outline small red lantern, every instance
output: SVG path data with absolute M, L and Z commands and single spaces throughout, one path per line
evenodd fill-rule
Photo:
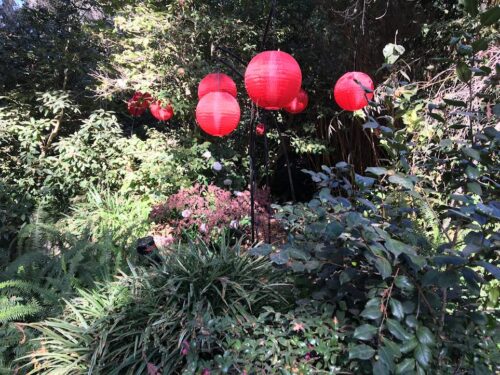
M 146 110 L 142 105 L 135 101 L 133 101 L 130 99 L 127 104 L 127 108 L 130 115 L 134 117 L 138 117 L 142 115 Z
M 250 62 L 245 73 L 245 86 L 251 100 L 259 106 L 269 110 L 276 110 L 284 107 L 298 95 L 302 82 L 302 74 L 299 65 L 295 59 L 287 53 L 280 51 L 266 51 L 256 55 Z
M 308 95 L 306 91 L 302 89 L 301 89 L 298 95 L 289 103 L 284 108 L 284 110 L 288 112 L 293 114 L 297 114 L 303 112 L 306 108 L 308 104 Z
M 229 93 L 231 95 L 236 98 L 237 94 L 237 90 L 236 85 L 232 78 L 225 74 L 221 73 L 211 73 L 204 77 L 200 82 L 198 88 L 198 98 L 200 99 L 208 93 L 220 91 Z
M 196 119 L 202 130 L 211 135 L 221 137 L 229 134 L 236 129 L 240 119 L 240 107 L 236 99 L 226 92 L 212 92 L 203 96 L 196 108 Z
M 265 133 L 265 125 L 263 123 L 259 123 L 258 125 L 257 123 L 256 130 L 256 134 L 259 136 L 263 136 Z
M 130 114 L 135 117 L 141 116 L 146 110 L 149 106 L 152 100 L 152 96 L 148 93 L 144 93 L 139 92 L 135 92 L 132 98 L 128 100 L 127 104 L 127 108 Z
M 162 106 L 162 104 L 161 100 L 158 100 L 150 104 L 150 109 L 151 113 L 154 117 L 160 121 L 166 121 L 170 120 L 173 116 L 174 114 L 173 107 L 169 104 L 165 105 L 167 106 Z
M 373 97 L 373 92 L 367 92 L 366 90 L 373 91 L 374 87 L 373 81 L 367 74 L 360 72 L 348 72 L 339 79 L 335 85 L 334 90 L 334 98 L 338 105 L 343 109 L 349 111 L 355 111 L 364 108 Z

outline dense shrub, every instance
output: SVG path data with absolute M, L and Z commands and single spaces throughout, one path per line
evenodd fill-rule
M 159 233 L 168 234 L 173 233 L 179 237 L 184 233 L 207 240 L 216 239 L 226 234 L 229 229 L 248 235 L 250 230 L 250 213 L 251 203 L 249 191 L 237 192 L 232 192 L 213 185 L 204 185 L 196 184 L 192 187 L 183 189 L 169 197 L 165 203 L 155 205 L 150 214 L 151 220 L 157 224 L 154 230 Z M 267 213 L 269 195 L 263 190 L 257 190 L 255 201 L 255 213 L 257 230 L 266 238 L 267 224 L 269 217 Z

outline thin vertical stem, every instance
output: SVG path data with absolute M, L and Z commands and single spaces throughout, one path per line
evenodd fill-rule
M 294 187 L 292 175 L 290 161 L 284 138 L 279 124 L 276 120 L 272 114 L 270 114 L 271 119 L 272 118 L 278 132 L 280 140 L 281 146 L 282 146 L 286 162 L 289 181 L 290 188 L 292 197 L 292 199 L 295 203 L 296 199 L 295 191 Z

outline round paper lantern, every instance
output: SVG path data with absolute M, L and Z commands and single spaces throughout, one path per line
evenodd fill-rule
M 148 93 L 143 93 L 139 91 L 135 92 L 132 98 L 128 100 L 127 105 L 128 110 L 131 115 L 135 117 L 142 115 L 149 106 L 152 100 L 152 96 Z
M 146 110 L 146 108 L 140 103 L 134 100 L 130 99 L 127 103 L 127 109 L 131 116 L 138 117 L 142 115 Z
M 236 99 L 226 92 L 212 92 L 203 96 L 196 108 L 196 119 L 202 130 L 211 135 L 221 137 L 229 134 L 236 129 L 240 119 L 240 107 Z
M 372 79 L 367 74 L 360 72 L 348 72 L 341 77 L 336 83 L 334 89 L 334 98 L 338 105 L 343 109 L 349 111 L 355 111 L 364 108 L 373 97 L 373 92 L 366 92 L 364 88 L 371 90 L 375 89 Z
M 251 100 L 259 106 L 269 110 L 276 110 L 284 107 L 298 95 L 302 82 L 302 75 L 299 64 L 292 56 L 284 52 L 278 51 L 266 51 L 256 55 L 250 62 L 245 73 L 245 86 Z
M 265 125 L 263 123 L 259 123 L 258 125 L 257 123 L 256 130 L 256 134 L 259 136 L 263 136 L 265 133 Z
M 172 118 L 174 114 L 173 107 L 169 104 L 168 104 L 164 107 L 162 104 L 161 100 L 158 100 L 150 104 L 150 111 L 153 116 L 160 121 L 167 121 Z
M 208 93 L 213 92 L 219 91 L 226 92 L 235 97 L 237 96 L 237 90 L 236 85 L 232 78 L 225 74 L 221 73 L 211 73 L 204 77 L 200 82 L 198 88 L 198 98 L 200 99 Z
M 298 95 L 289 103 L 284 107 L 284 110 L 290 113 L 295 114 L 301 113 L 301 112 L 305 110 L 308 104 L 308 95 L 306 91 L 302 89 L 301 89 Z

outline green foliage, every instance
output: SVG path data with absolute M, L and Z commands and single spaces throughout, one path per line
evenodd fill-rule
M 95 190 L 90 190 L 84 200 L 75 204 L 71 210 L 71 215 L 59 221 L 58 226 L 62 229 L 77 236 L 81 236 L 88 233 L 92 235 L 92 240 L 96 242 L 104 241 L 110 236 L 117 249 L 128 250 L 133 242 L 138 238 L 144 236 L 148 233 L 149 226 L 148 217 L 152 201 L 148 196 L 142 197 L 132 195 L 128 197 L 117 193 L 104 192 L 100 193 Z
M 42 333 L 46 351 L 31 354 L 44 365 L 33 370 L 38 374 L 47 371 L 86 372 L 98 371 L 111 374 L 135 373 L 145 371 L 147 363 L 151 362 L 169 372 L 182 367 L 181 344 L 184 340 L 195 341 L 197 350 L 204 351 L 212 346 L 216 332 L 211 332 L 210 327 L 214 318 L 230 317 L 242 321 L 250 319 L 250 314 L 259 314 L 265 306 L 283 309 L 288 303 L 285 292 L 290 286 L 279 281 L 283 276 L 262 259 L 254 259 L 240 252 L 239 247 L 229 247 L 221 242 L 217 250 L 199 244 L 178 250 L 164 259 L 159 265 L 142 268 L 131 267 L 131 276 L 122 276 L 118 282 L 107 285 L 92 293 L 84 292 L 70 302 L 62 319 L 54 319 L 31 325 Z M 126 297 L 110 301 L 116 290 L 120 290 Z

